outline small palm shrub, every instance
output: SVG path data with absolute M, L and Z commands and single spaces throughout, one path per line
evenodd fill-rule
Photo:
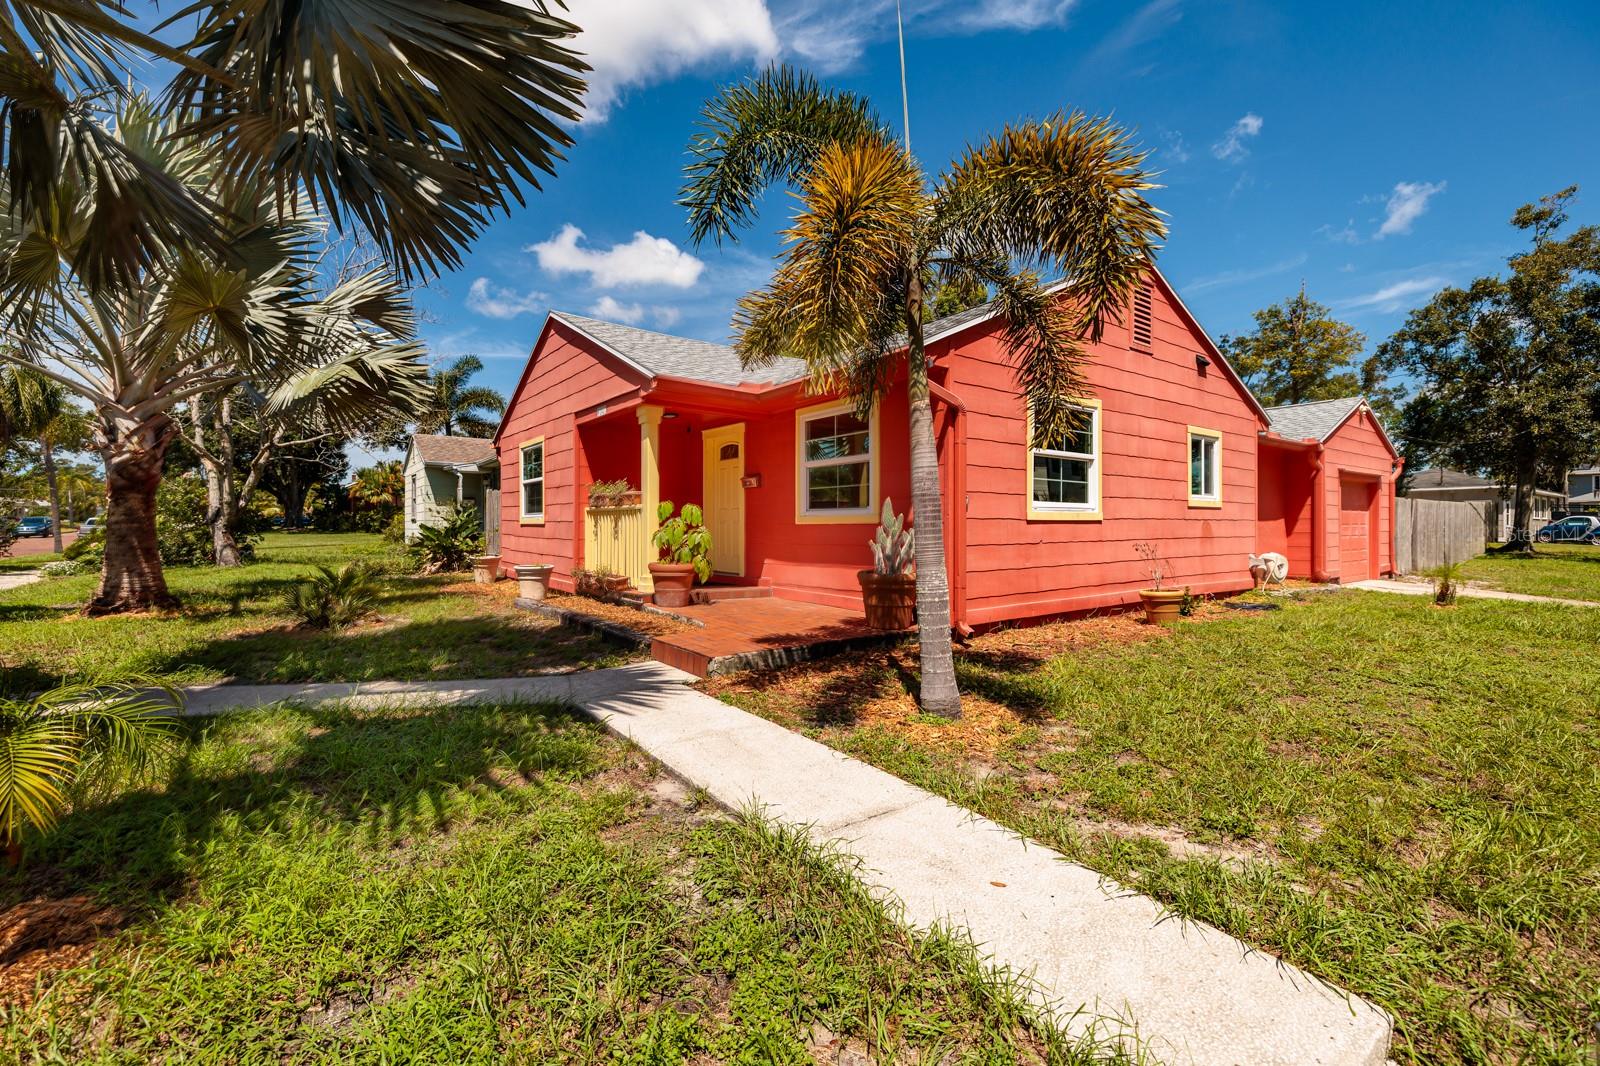
M 352 561 L 336 571 L 326 566 L 318 566 L 317 571 L 292 587 L 287 597 L 287 609 L 304 627 L 316 629 L 340 629 L 356 623 L 374 614 L 381 591 L 378 572 L 366 563 Z
M 424 525 L 419 528 L 416 540 L 411 547 L 411 552 L 420 572 L 427 574 L 464 571 L 469 568 L 471 559 L 482 552 L 482 519 L 475 509 L 458 507 L 449 509 L 437 525 Z
M 24 839 L 29 830 L 45 834 L 55 827 L 62 811 L 76 799 L 81 802 L 114 787 L 117 782 L 137 778 L 168 750 L 176 736 L 176 722 L 170 712 L 177 695 L 153 681 L 135 678 L 111 684 L 84 683 L 62 686 L 30 698 L 0 698 L 0 837 L 10 866 L 20 861 Z
M 1457 600 L 1459 587 L 1463 577 L 1463 565 L 1447 558 L 1443 564 L 1424 573 L 1432 581 L 1434 590 L 1433 601 L 1437 606 L 1453 606 Z

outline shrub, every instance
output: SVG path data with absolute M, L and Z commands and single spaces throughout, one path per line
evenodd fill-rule
M 86 572 L 89 568 L 84 564 L 78 561 L 63 559 L 46 563 L 40 567 L 40 572 L 47 577 L 61 577 L 72 576 Z
M 364 562 L 351 562 L 336 571 L 326 566 L 318 566 L 317 571 L 292 587 L 287 596 L 287 609 L 304 627 L 317 629 L 340 629 L 360 621 L 375 613 L 381 587 L 377 572 Z
M 667 500 L 660 503 L 658 509 L 659 527 L 652 539 L 661 561 L 682 564 L 692 564 L 697 578 L 703 582 L 709 580 L 711 573 L 710 555 L 712 544 L 710 533 L 703 525 L 703 512 L 697 504 L 686 504 L 675 517 L 673 501 Z
M 0 514 L 0 559 L 9 556 L 17 539 L 14 520 L 7 514 Z
M 403 513 L 396 513 L 389 520 L 382 530 L 382 535 L 385 541 L 395 544 L 403 544 L 405 537 L 406 520 Z
M 211 527 L 206 520 L 209 508 L 205 485 L 202 479 L 190 475 L 165 478 L 157 492 L 156 519 L 158 549 L 164 566 L 199 566 L 212 564 L 215 556 Z M 259 534 L 255 512 L 247 508 L 241 513 L 239 527 L 235 532 L 235 539 L 241 558 L 246 561 L 252 560 Z
M 411 547 L 412 556 L 422 573 L 458 572 L 468 569 L 471 559 L 482 551 L 481 516 L 472 508 L 455 507 L 448 510 L 439 525 L 424 525 L 419 528 L 416 540 Z
M 1451 606 L 1455 604 L 1463 574 L 1462 563 L 1454 562 L 1447 558 L 1443 564 L 1425 572 L 1425 576 L 1431 578 L 1434 589 L 1434 603 L 1439 606 Z
M 79 537 L 64 549 L 63 556 L 65 560 L 83 563 L 86 566 L 98 567 L 103 560 L 105 539 L 105 531 L 101 529 Z

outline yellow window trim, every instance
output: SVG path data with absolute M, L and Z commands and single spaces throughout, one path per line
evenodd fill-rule
M 519 524 L 527 526 L 540 526 L 546 524 L 546 516 L 544 512 L 534 515 L 529 515 L 522 513 L 523 502 L 525 498 L 523 490 L 523 480 L 521 476 L 523 455 L 526 450 L 536 445 L 542 446 L 542 467 L 547 459 L 546 451 L 543 447 L 546 438 L 541 436 L 521 442 L 518 446 L 518 480 Z M 548 508 L 548 492 L 544 497 L 544 505 Z M 540 481 L 547 485 L 547 476 Z
M 879 413 L 877 406 L 872 409 L 868 421 L 870 445 L 868 480 L 868 498 L 873 502 L 869 512 L 853 512 L 842 514 L 806 513 L 806 482 L 804 460 L 804 425 L 806 421 L 820 415 L 838 412 L 854 413 L 854 406 L 848 402 L 831 401 L 795 410 L 794 466 L 796 483 L 795 496 L 795 520 L 797 524 L 857 524 L 874 525 L 878 523 L 881 509 L 879 459 L 882 448 Z
M 1197 436 L 1211 438 L 1217 442 L 1216 456 L 1217 494 L 1213 497 L 1195 496 L 1191 490 L 1188 496 L 1188 507 L 1193 508 L 1220 509 L 1223 505 L 1223 433 L 1217 430 L 1190 425 L 1186 427 L 1187 433 L 1185 438 L 1184 461 L 1186 485 L 1192 489 L 1189 448 L 1190 438 Z
M 1031 405 L 1024 401 L 1025 417 L 1024 461 L 1026 477 L 1025 497 L 1026 507 L 1026 520 L 1032 521 L 1103 521 L 1102 471 L 1103 457 L 1102 441 L 1103 433 L 1103 405 L 1099 399 L 1088 397 L 1075 397 L 1068 400 L 1075 406 L 1091 409 L 1095 412 L 1093 428 L 1093 452 L 1095 459 L 1091 467 L 1094 505 L 1093 509 L 1069 510 L 1054 508 L 1040 508 L 1034 503 L 1033 451 L 1033 433 L 1034 427 Z

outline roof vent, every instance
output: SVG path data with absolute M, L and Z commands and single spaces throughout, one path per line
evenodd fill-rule
M 1133 297 L 1132 312 L 1131 344 L 1133 348 L 1148 352 L 1152 350 L 1152 284 L 1146 280 L 1135 292 Z

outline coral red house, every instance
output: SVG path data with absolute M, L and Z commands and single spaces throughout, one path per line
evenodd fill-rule
M 1389 515 L 1394 483 L 1380 429 L 1369 456 L 1354 429 L 1317 444 L 1274 429 L 1272 422 L 1165 280 L 1153 272 L 1125 313 L 1087 353 L 1084 429 L 1043 449 L 1029 448 L 1029 421 L 993 308 L 985 304 L 928 325 L 954 621 L 967 629 L 1131 604 L 1150 579 L 1133 545 L 1154 543 L 1170 565 L 1169 583 L 1216 595 L 1249 588 L 1248 554 L 1309 539 L 1310 524 L 1342 522 L 1345 479 L 1372 478 L 1371 514 Z M 556 587 L 570 589 L 575 566 L 622 571 L 648 593 L 648 541 L 658 500 L 702 503 L 713 538 L 716 583 L 757 586 L 777 596 L 849 608 L 861 606 L 857 571 L 872 564 L 868 543 L 884 498 L 903 511 L 910 503 L 906 390 L 900 381 L 863 421 L 840 398 L 808 394 L 801 365 L 788 361 L 754 372 L 743 371 L 732 348 L 558 312 L 546 320 L 496 438 L 502 468 L 502 564 L 554 563 Z M 590 485 L 624 479 L 637 495 L 591 507 Z M 1322 557 L 1336 566 L 1353 552 L 1354 539 Z M 1368 565 L 1386 567 L 1391 554 L 1374 541 Z M 1316 566 L 1309 548 L 1298 556 L 1301 572 Z M 1313 491 L 1335 509 L 1306 506 Z M 1388 537 L 1385 517 L 1373 537 Z

